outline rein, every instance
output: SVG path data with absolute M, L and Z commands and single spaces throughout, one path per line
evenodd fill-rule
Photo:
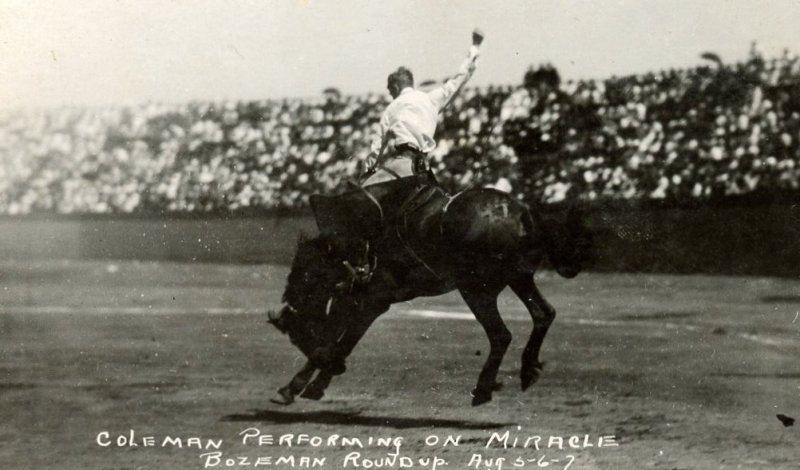
M 399 225 L 395 225 L 395 230 L 397 235 L 407 252 L 412 255 L 412 257 L 420 263 L 430 272 L 439 279 L 441 278 L 416 252 L 405 239 L 400 232 Z
M 424 200 L 418 201 L 416 207 L 409 209 L 415 199 L 426 187 L 421 187 L 407 198 L 401 206 L 399 211 L 403 218 L 403 225 L 404 233 L 407 233 L 408 228 L 407 224 L 409 212 L 423 206 L 435 194 L 431 191 Z M 438 279 L 442 279 L 416 252 L 411 245 L 407 242 L 406 238 L 400 229 L 400 224 L 395 223 L 395 231 L 398 238 L 408 253 L 418 262 L 430 272 Z
M 375 197 L 361 185 L 358 185 L 358 189 L 372 202 L 377 206 L 380 216 L 380 221 L 382 225 L 384 221 L 384 213 L 382 207 Z

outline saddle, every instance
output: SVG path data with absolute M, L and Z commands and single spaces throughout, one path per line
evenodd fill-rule
M 439 220 L 444 208 L 451 198 L 439 184 L 431 171 L 354 189 L 335 196 L 314 195 L 309 199 L 321 235 L 341 237 L 346 241 L 358 241 L 363 243 L 365 253 L 350 253 L 355 256 L 353 265 L 345 263 L 352 275 L 343 285 L 351 289 L 355 286 L 369 283 L 380 259 L 382 267 L 392 266 L 390 277 L 397 280 L 410 276 L 428 276 L 432 284 L 439 281 L 438 275 L 423 259 L 430 242 L 440 236 Z
M 347 238 L 361 238 L 367 240 L 375 240 L 383 235 L 388 227 L 394 227 L 402 219 L 404 227 L 408 225 L 408 219 L 411 214 L 420 213 L 425 205 L 429 205 L 434 201 L 446 198 L 446 194 L 431 171 L 363 187 L 358 187 L 341 194 L 332 196 L 320 195 L 311 195 L 310 203 L 320 234 L 341 236 Z

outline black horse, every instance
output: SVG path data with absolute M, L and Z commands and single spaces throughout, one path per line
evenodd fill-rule
M 546 256 L 558 274 L 568 278 L 576 276 L 587 261 L 591 238 L 576 210 L 559 222 L 549 221 L 504 193 L 490 189 L 471 189 L 450 197 L 435 185 L 418 184 L 396 184 L 393 190 L 381 184 L 350 193 L 351 201 L 319 199 L 312 201 L 323 234 L 313 239 L 300 239 L 283 297 L 284 305 L 279 312 L 269 312 L 270 321 L 306 355 L 308 361 L 287 385 L 279 389 L 275 402 L 289 405 L 297 395 L 311 399 L 321 399 L 333 376 L 345 372 L 345 360 L 376 318 L 388 310 L 391 304 L 423 296 L 436 296 L 457 289 L 488 335 L 490 351 L 472 394 L 472 405 L 479 405 L 491 400 L 492 392 L 500 387 L 495 378 L 512 336 L 498 313 L 497 297 L 506 286 L 510 287 L 526 306 L 534 322 L 533 329 L 523 353 L 520 373 L 522 389 L 526 389 L 538 379 L 542 370 L 538 352 L 556 312 L 536 288 L 533 275 Z M 327 223 L 321 213 L 339 213 L 332 220 L 346 220 L 341 224 Z M 365 227 L 381 227 L 365 238 Z M 374 220 L 363 220 L 371 205 Z M 354 224 L 363 226 L 354 232 L 346 233 Z M 386 204 L 387 194 L 395 198 L 393 204 Z M 380 206 L 399 208 L 388 212 Z M 324 211 L 319 209 L 326 204 L 330 206 Z

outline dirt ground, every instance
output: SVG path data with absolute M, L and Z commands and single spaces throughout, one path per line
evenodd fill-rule
M 532 325 L 520 302 L 505 292 L 500 308 L 515 338 L 499 374 L 505 385 L 486 406 L 471 408 L 469 394 L 488 349 L 487 339 L 456 294 L 399 305 L 377 321 L 349 360 L 347 373 L 335 379 L 323 401 L 301 401 L 287 407 L 271 404 L 268 399 L 302 364 L 301 354 L 265 320 L 264 309 L 278 304 L 286 273 L 286 267 L 163 263 L 64 262 L 0 263 L 0 467 L 17 469 L 388 468 L 715 469 L 800 468 L 800 425 L 784 426 L 775 415 L 800 416 L 800 280 L 734 277 L 586 274 L 568 282 L 546 272 L 537 276 L 541 290 L 559 312 L 541 353 L 546 365 L 541 381 L 523 393 L 518 386 L 519 356 Z

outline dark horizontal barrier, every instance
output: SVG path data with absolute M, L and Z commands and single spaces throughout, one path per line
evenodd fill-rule
M 605 271 L 761 275 L 792 277 L 800 275 L 800 204 L 737 207 L 698 207 L 690 209 L 669 209 L 665 208 L 635 209 L 616 208 L 595 211 L 589 218 L 590 226 L 597 232 L 593 270 Z
M 731 274 L 800 276 L 800 204 L 782 204 L 776 205 L 733 207 L 696 207 L 689 209 L 647 208 L 619 205 L 593 209 L 586 220 L 595 233 L 595 256 L 590 269 L 597 271 Z M 285 264 L 290 262 L 298 237 L 304 232 L 312 236 L 317 232 L 312 218 L 307 213 L 290 215 L 271 214 L 221 215 L 52 216 L 0 217 L 0 259 L 48 258 L 53 259 L 124 259 Z

